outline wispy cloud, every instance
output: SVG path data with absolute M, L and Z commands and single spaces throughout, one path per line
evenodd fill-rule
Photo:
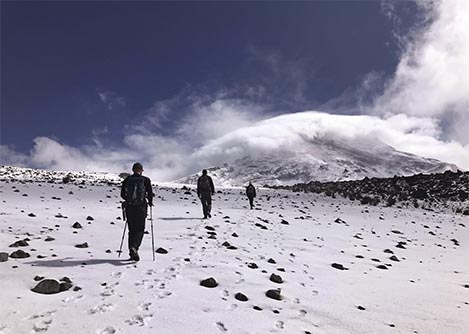
M 124 97 L 120 96 L 116 93 L 115 92 L 98 89 L 97 90 L 97 95 L 108 110 L 114 110 L 117 108 L 121 108 L 126 107 L 127 103 L 126 99 Z

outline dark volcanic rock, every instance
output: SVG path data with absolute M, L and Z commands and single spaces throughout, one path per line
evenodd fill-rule
M 89 247 L 87 242 L 83 242 L 85 243 L 75 245 L 76 248 L 87 248 Z
M 25 240 L 19 240 L 14 243 L 9 245 L 9 247 L 24 247 L 29 246 L 28 242 Z
M 397 256 L 394 255 L 390 257 L 390 260 L 397 262 L 401 262 L 400 261 L 397 257 Z
M 4 262 L 8 261 L 8 255 L 9 257 L 8 253 L 4 252 L 0 252 L 0 262 Z
M 30 257 L 30 254 L 20 249 L 10 254 L 10 258 L 26 258 Z
M 287 221 L 283 219 L 282 219 L 280 223 L 286 225 L 288 225 L 291 224 Z
M 270 281 L 272 281 L 272 282 L 280 284 L 283 283 L 283 280 L 281 276 L 279 275 L 275 275 L 277 274 L 272 273 L 270 277 Z
M 81 229 L 82 227 L 82 225 L 78 222 L 76 222 L 71 226 L 76 229 Z
M 200 280 L 200 285 L 209 288 L 214 288 L 218 286 L 218 284 L 216 280 L 212 277 L 205 279 L 201 281 Z
M 384 265 L 379 265 L 375 267 L 383 270 L 388 270 L 388 267 Z
M 161 247 L 160 247 L 154 252 L 161 254 L 167 254 L 168 252 L 167 250 Z
M 41 294 L 52 294 L 59 293 L 60 291 L 60 284 L 58 281 L 51 279 L 45 279 L 37 284 L 31 291 Z
M 248 297 L 243 294 L 239 292 L 237 293 L 236 293 L 234 297 L 235 297 L 236 300 L 244 302 L 248 301 Z
M 272 264 L 276 264 L 276 261 L 274 259 L 270 258 L 269 258 L 267 262 Z
M 361 305 L 357 306 L 357 309 L 364 311 L 366 309 L 362 306 Z
M 44 279 L 44 277 L 42 276 L 35 276 L 34 279 L 34 281 L 40 281 Z
M 272 299 L 277 300 L 282 300 L 281 291 L 280 289 L 271 289 L 266 292 L 266 296 Z
M 29 217 L 35 217 L 37 216 L 33 213 L 29 213 L 28 216 Z
M 341 264 L 337 263 L 332 263 L 331 266 L 336 269 L 341 270 L 347 270 L 349 269 L 345 267 Z
M 59 290 L 60 292 L 69 290 L 73 285 L 71 283 L 67 282 L 62 282 L 61 284 L 60 282 Z
M 47 242 L 56 240 L 52 237 L 48 236 L 49 237 L 46 237 L 45 241 Z
M 249 262 L 248 267 L 252 269 L 257 269 L 258 267 L 259 266 L 255 263 L 250 263 Z
M 87 216 L 86 220 L 91 221 L 93 221 L 95 219 L 91 216 Z

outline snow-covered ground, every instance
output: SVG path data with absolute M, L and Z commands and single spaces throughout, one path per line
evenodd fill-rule
M 125 242 L 123 256 L 118 260 L 117 253 L 123 230 L 118 186 L 103 183 L 99 185 L 13 181 L 3 180 L 0 184 L 0 252 L 12 252 L 18 250 L 8 245 L 29 237 L 29 245 L 21 248 L 32 256 L 0 263 L 0 333 L 172 333 L 418 333 L 467 333 L 469 326 L 469 217 L 449 213 L 406 209 L 359 206 L 347 200 L 330 198 L 312 194 L 297 194 L 285 191 L 260 190 L 256 210 L 248 210 L 247 200 L 239 189 L 223 189 L 214 198 L 212 219 L 202 221 L 200 204 L 193 189 L 189 194 L 180 188 L 155 188 L 158 197 L 153 213 L 156 248 L 163 247 L 168 254 L 156 254 L 156 261 L 152 261 L 150 234 L 145 235 L 139 263 L 128 263 Z M 51 295 L 40 295 L 29 290 L 36 285 L 35 275 L 58 280 L 67 275 L 79 291 L 70 290 Z M 267 290 L 281 288 L 282 301 L 271 299 L 265 295 Z M 214 277 L 219 285 L 213 289 L 200 286 L 200 280 Z M 280 275 L 284 283 L 275 283 L 269 280 L 272 273 Z M 245 303 L 234 297 L 239 291 L 249 298 Z M 391 260 L 387 249 L 391 250 L 400 262 Z M 332 268 L 333 263 L 341 264 L 349 270 Z M 86 241 L 90 248 L 75 248 Z M 395 247 L 400 242 L 406 242 L 405 249 Z M 208 232 L 216 232 L 216 239 L 210 239 Z M 71 228 L 78 221 L 84 228 Z M 237 249 L 221 245 L 226 241 Z

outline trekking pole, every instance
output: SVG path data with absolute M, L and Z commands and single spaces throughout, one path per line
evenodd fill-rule
M 127 223 L 126 218 L 125 203 L 126 202 L 122 203 L 122 207 L 123 219 L 125 223 L 124 229 L 121 241 L 120 246 L 118 253 L 118 257 L 119 259 L 122 252 L 122 248 L 125 235 Z
M 153 222 L 152 211 L 152 206 L 150 206 L 150 215 L 151 227 L 152 243 L 152 247 L 153 261 L 155 261 L 155 255 L 154 238 Z
M 125 224 L 123 233 L 121 241 L 120 246 L 118 253 L 118 257 L 119 259 L 122 252 L 122 248 L 125 235 L 127 223 L 127 221 L 125 221 Z

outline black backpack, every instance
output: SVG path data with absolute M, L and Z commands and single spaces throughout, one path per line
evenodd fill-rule
M 128 205 L 138 206 L 146 204 L 145 196 L 146 192 L 145 185 L 145 177 L 128 177 L 127 179 L 125 191 L 126 191 L 126 201 Z
M 253 185 L 249 185 L 247 188 L 247 195 L 250 196 L 254 196 L 255 190 L 254 186 Z
M 208 176 L 202 176 L 199 181 L 199 191 L 205 192 L 209 192 L 212 190 L 211 187 L 210 180 Z

